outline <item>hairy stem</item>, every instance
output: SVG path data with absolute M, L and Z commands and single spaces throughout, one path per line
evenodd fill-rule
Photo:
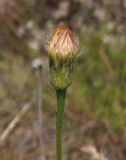
M 66 89 L 62 89 L 64 90 L 56 90 L 57 98 L 57 105 L 56 120 L 56 154 L 57 158 L 55 159 L 59 160 L 62 160 L 62 124 L 64 109 L 65 100 L 66 96 Z

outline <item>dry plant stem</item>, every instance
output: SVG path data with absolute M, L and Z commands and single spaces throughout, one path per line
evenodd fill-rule
M 66 94 L 66 89 L 62 89 L 64 90 L 56 90 L 57 98 L 57 105 L 56 120 L 56 156 L 57 158 L 55 159 L 59 160 L 62 160 L 62 125 L 63 117 L 64 109 Z
M 28 103 L 24 105 L 21 110 L 14 118 L 9 124 L 2 134 L 0 136 L 0 145 L 2 145 L 11 132 L 15 127 L 16 125 L 20 120 L 25 113 L 30 109 L 31 105 Z
M 112 67 L 111 61 L 110 60 L 106 54 L 104 49 L 101 49 L 100 52 L 101 58 L 102 56 L 103 61 L 111 75 L 114 80 L 116 78 L 115 75 L 114 71 Z
M 38 114 L 39 128 L 39 139 L 40 151 L 41 155 L 40 156 L 40 160 L 45 160 L 44 149 L 43 134 L 43 118 L 42 103 L 42 67 L 39 67 L 38 70 Z

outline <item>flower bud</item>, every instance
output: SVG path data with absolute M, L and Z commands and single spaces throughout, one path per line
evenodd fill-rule
M 51 79 L 53 86 L 57 89 L 64 89 L 68 87 L 71 84 L 72 80 L 73 65 L 75 60 L 77 56 L 77 52 L 78 48 L 77 44 L 74 38 L 74 36 L 70 29 L 66 26 L 58 26 L 55 30 L 49 42 L 47 50 L 48 51 L 50 68 L 51 75 Z

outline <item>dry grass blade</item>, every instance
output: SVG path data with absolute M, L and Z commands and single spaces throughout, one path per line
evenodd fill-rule
M 86 153 L 90 155 L 91 156 L 91 160 L 108 160 L 103 153 L 98 152 L 95 146 L 91 145 L 89 145 L 82 147 L 82 149 L 81 150 Z
M 27 104 L 24 105 L 21 110 L 14 118 L 9 124 L 0 136 L 0 145 L 2 145 L 5 141 L 9 135 L 16 125 L 20 120 L 24 114 L 28 111 L 31 106 L 28 102 Z

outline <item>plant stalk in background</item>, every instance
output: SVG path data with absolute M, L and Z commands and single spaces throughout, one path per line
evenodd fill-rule
M 45 160 L 44 149 L 43 134 L 43 117 L 42 102 L 42 65 L 38 67 L 38 114 L 39 128 L 39 139 L 40 151 L 41 155 L 40 156 L 40 160 Z
M 62 122 L 63 118 L 64 108 L 66 93 L 68 86 L 72 83 L 73 71 L 73 66 L 77 56 L 77 51 L 78 47 L 73 35 L 73 34 L 67 26 L 58 26 L 55 30 L 49 42 L 47 50 L 48 50 L 49 59 L 49 63 L 51 76 L 51 82 L 56 91 L 57 99 L 57 103 L 56 122 L 56 152 L 57 160 L 62 160 Z
M 43 69 L 42 61 L 38 58 L 36 58 L 32 63 L 32 67 L 36 69 L 37 70 L 38 78 L 38 97 L 37 95 L 38 99 L 37 98 L 38 106 L 38 118 L 39 128 L 38 132 L 39 136 L 38 134 L 39 138 L 38 136 L 39 140 L 40 152 L 40 156 L 39 160 L 43 160 L 47 159 L 45 157 L 44 151 L 44 147 L 43 132 L 43 117 L 42 102 L 42 67 Z

